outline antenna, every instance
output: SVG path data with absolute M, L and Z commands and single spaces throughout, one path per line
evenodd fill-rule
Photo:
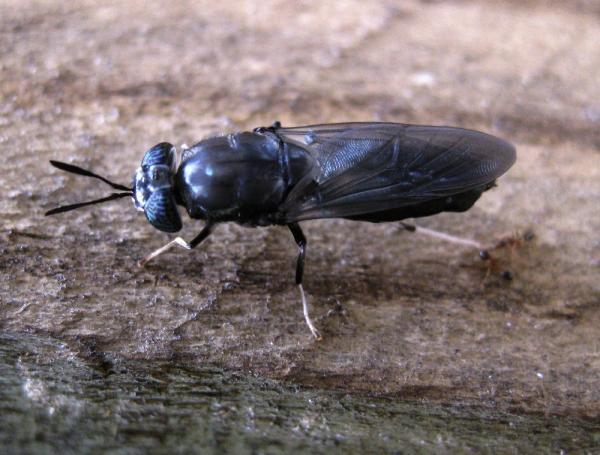
M 109 180 L 90 171 L 77 166 L 62 162 L 53 160 L 50 160 L 50 163 L 55 167 L 59 169 L 67 172 L 85 176 L 99 179 L 112 187 L 112 188 L 123 191 L 132 191 L 132 188 L 109 181 Z
M 113 193 L 105 197 L 89 201 L 62 206 L 60 206 L 45 213 L 45 216 L 48 216 L 66 212 L 90 205 L 94 205 L 129 196 L 133 196 L 133 188 L 118 184 L 111 181 L 90 171 L 71 164 L 53 160 L 49 162 L 55 167 L 66 172 L 98 179 L 109 185 L 113 188 L 125 192 L 117 193 Z

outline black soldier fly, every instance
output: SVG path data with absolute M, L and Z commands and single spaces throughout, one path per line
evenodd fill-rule
M 128 196 L 156 229 L 170 233 L 178 232 L 183 227 L 177 206 L 184 206 L 190 218 L 205 220 L 204 228 L 189 244 L 179 236 L 140 261 L 141 266 L 175 245 L 188 249 L 194 249 L 211 234 L 218 223 L 232 221 L 250 227 L 277 225 L 288 226 L 298 247 L 295 279 L 300 291 L 306 323 L 315 337 L 320 336 L 309 316 L 307 300 L 302 285 L 307 241 L 298 223 L 305 220 L 325 218 L 340 218 L 378 223 L 430 216 L 442 212 L 462 212 L 471 208 L 483 192 L 495 185 L 495 180 L 512 166 L 516 158 L 515 148 L 504 140 L 484 133 L 459 128 L 388 123 L 343 123 L 284 128 L 276 121 L 272 126 L 206 139 L 184 150 L 179 163 L 175 147 L 169 143 L 159 143 L 146 152 L 130 187 L 113 183 L 103 177 L 73 165 L 51 160 L 52 165 L 64 171 L 100 179 L 120 192 L 92 201 L 59 207 L 46 213 L 51 215 Z

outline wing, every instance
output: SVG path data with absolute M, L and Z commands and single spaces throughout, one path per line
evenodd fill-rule
M 484 133 L 459 128 L 385 123 L 345 123 L 289 128 L 274 128 L 273 132 L 284 142 L 303 148 L 311 155 L 318 165 L 294 187 L 281 207 L 286 222 L 318 218 L 349 217 L 405 207 L 474 190 L 483 191 L 512 166 L 516 158 L 515 148 L 506 141 Z

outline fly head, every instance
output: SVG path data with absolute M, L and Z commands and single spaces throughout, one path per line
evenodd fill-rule
M 172 144 L 164 142 L 156 145 L 147 151 L 134 177 L 133 184 L 133 191 L 134 203 L 137 209 L 144 212 L 148 220 L 156 229 L 170 233 L 179 231 L 182 227 L 181 219 L 177 209 L 174 180 L 177 163 L 176 151 Z

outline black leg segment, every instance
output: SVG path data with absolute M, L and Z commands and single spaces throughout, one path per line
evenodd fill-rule
M 192 249 L 199 245 L 201 243 L 211 234 L 213 230 L 215 225 L 209 222 L 207 222 L 207 223 L 199 234 L 189 243 L 190 249 Z
M 207 223 L 202 230 L 190 243 L 186 242 L 182 237 L 178 237 L 168 243 L 162 247 L 154 251 L 148 255 L 138 262 L 139 267 L 144 267 L 147 263 L 153 259 L 171 248 L 177 245 L 189 250 L 193 249 L 205 240 L 212 232 L 214 230 L 215 224 L 208 222 Z
M 317 340 L 321 340 L 321 335 L 314 325 L 310 317 L 308 302 L 302 286 L 304 268 L 304 264 L 307 241 L 298 223 L 290 223 L 288 226 L 298 247 L 299 251 L 296 269 L 296 276 L 295 280 L 300 292 L 305 320 L 312 334 Z
M 304 264 L 307 241 L 298 223 L 289 223 L 288 226 L 291 232 L 298 247 L 299 251 L 297 260 L 295 281 L 297 285 L 302 284 L 304 268 Z

